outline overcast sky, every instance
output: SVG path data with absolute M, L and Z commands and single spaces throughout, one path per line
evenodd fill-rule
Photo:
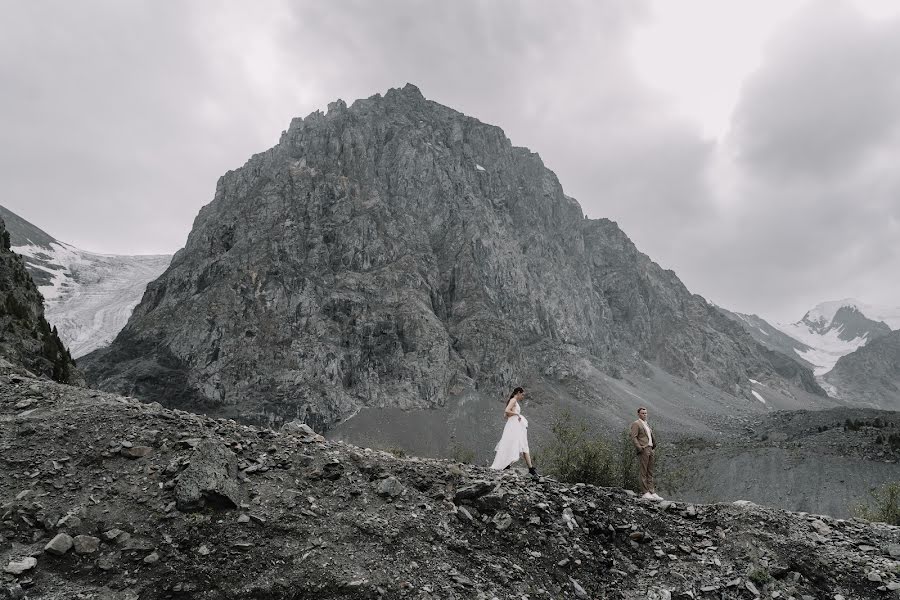
M 891 0 L 743 0 L 498 1 L 320 1 L 259 0 L 255 2 L 87 0 L 0 1 L 0 133 L 0 203 L 57 237 L 84 249 L 112 253 L 172 253 L 183 245 L 198 209 L 212 199 L 217 177 L 273 145 L 294 116 L 304 116 L 339 97 L 349 102 L 413 82 L 426 97 L 503 128 L 513 143 L 537 151 L 589 216 L 615 219 L 640 249 L 664 267 L 674 269 L 690 289 L 723 306 L 783 322 L 796 320 L 817 302 L 849 297 L 876 304 L 900 305 L 900 5 Z

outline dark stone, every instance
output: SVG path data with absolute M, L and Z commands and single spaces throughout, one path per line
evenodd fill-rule
M 477 480 L 466 486 L 459 488 L 456 492 L 454 499 L 457 502 L 465 500 L 472 500 L 488 493 L 494 489 L 495 484 L 482 480 Z

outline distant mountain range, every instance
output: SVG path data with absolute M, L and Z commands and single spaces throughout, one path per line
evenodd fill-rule
M 900 338 L 900 307 L 873 306 L 848 297 L 848 299 L 820 303 L 795 323 L 773 325 L 758 316 L 732 312 L 720 307 L 721 312 L 741 325 L 757 341 L 768 348 L 786 355 L 813 369 L 819 383 L 833 397 L 845 403 L 892 409 L 900 408 L 900 356 L 897 351 Z
M 788 355 L 813 369 L 816 376 L 823 376 L 833 368 L 840 358 L 853 352 L 870 341 L 889 334 L 892 330 L 900 328 L 900 307 L 895 308 L 866 304 L 853 299 L 824 302 L 809 310 L 798 322 L 787 324 L 771 324 L 759 316 L 733 312 L 720 307 L 721 312 L 744 327 L 753 338 L 768 348 Z
M 0 216 L 6 223 L 12 250 L 24 258 L 26 268 L 43 296 L 47 321 L 58 328 L 60 337 L 73 357 L 77 358 L 108 344 L 122 328 L 145 291 L 147 283 L 158 277 L 167 267 L 171 259 L 170 255 L 149 255 L 127 256 L 98 254 L 82 250 L 58 240 L 4 207 L 0 206 Z

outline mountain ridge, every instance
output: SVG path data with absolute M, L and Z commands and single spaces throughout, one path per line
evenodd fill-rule
M 870 406 L 900 410 L 900 330 L 876 338 L 852 353 L 841 357 L 831 371 L 825 375 L 825 381 L 832 386 L 837 396 Z

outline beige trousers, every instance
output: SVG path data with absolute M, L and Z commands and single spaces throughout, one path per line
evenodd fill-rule
M 640 467 L 640 480 L 642 492 L 646 492 L 655 493 L 654 476 L 654 452 L 652 448 L 646 447 L 639 453 Z

